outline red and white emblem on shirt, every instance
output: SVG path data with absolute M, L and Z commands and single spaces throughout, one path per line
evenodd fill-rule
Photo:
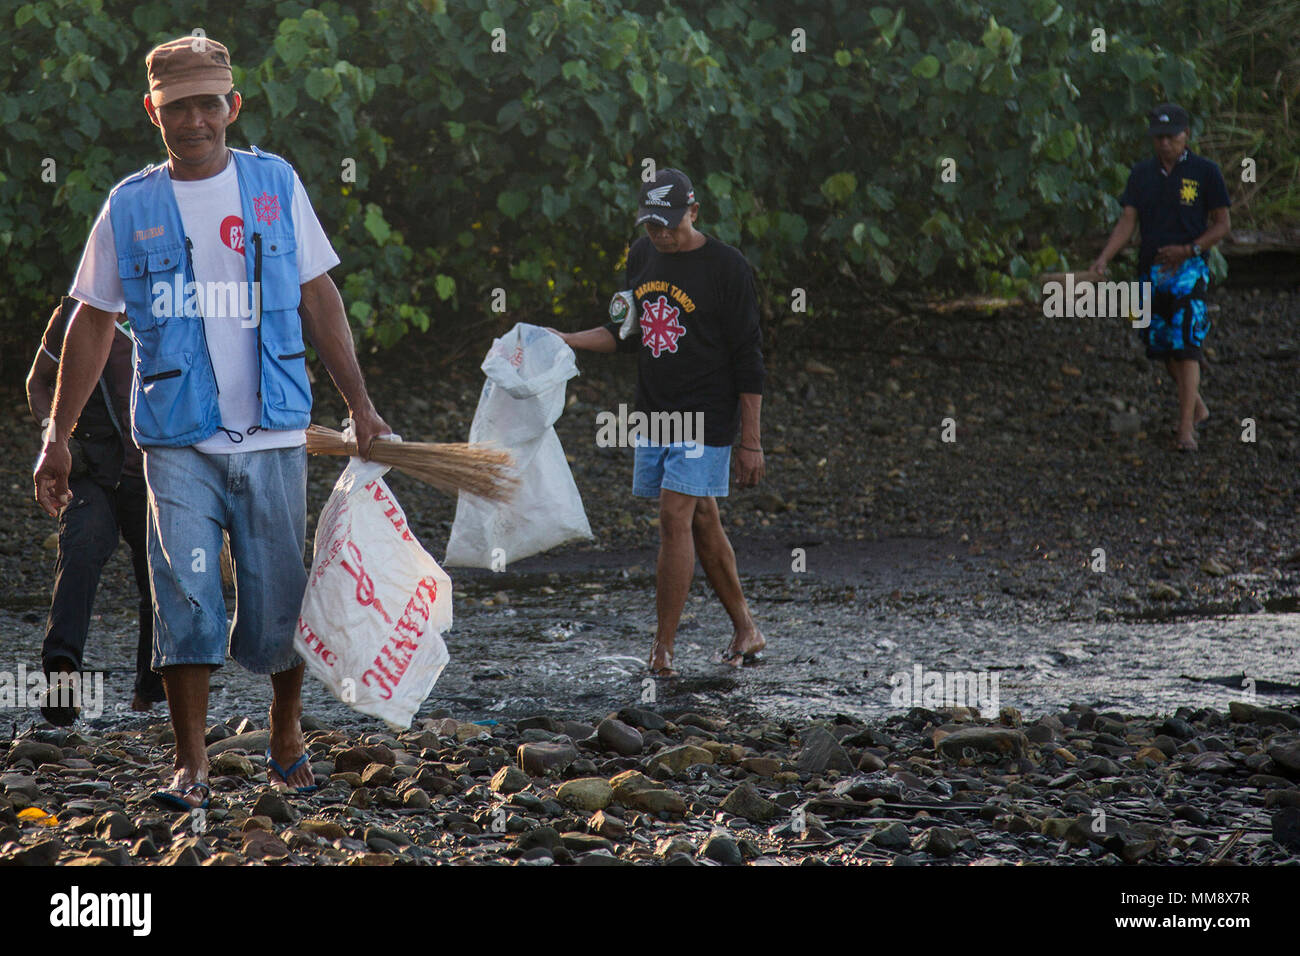
M 663 351 L 676 353 L 679 339 L 687 330 L 676 321 L 681 312 L 679 308 L 670 304 L 665 296 L 661 295 L 653 302 L 648 300 L 642 303 L 642 314 L 639 322 L 642 332 L 642 342 L 651 349 L 653 358 L 658 358 Z
M 253 198 L 255 216 L 258 222 L 270 224 L 278 220 L 280 216 L 280 207 L 277 196 L 264 192 L 261 196 Z
M 220 225 L 220 238 L 223 244 L 241 256 L 244 252 L 244 227 L 242 217 L 231 215 L 224 218 Z

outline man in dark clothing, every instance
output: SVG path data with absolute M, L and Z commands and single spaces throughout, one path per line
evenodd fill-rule
M 637 225 L 645 225 L 647 235 L 634 241 L 628 253 L 623 307 L 632 309 L 625 324 L 617 321 L 578 333 L 558 333 L 572 348 L 638 353 L 637 412 L 654 419 L 679 423 L 678 434 L 666 437 L 658 427 L 636 442 L 633 494 L 659 500 L 661 545 L 657 569 L 657 630 L 648 665 L 655 676 L 673 676 L 672 659 L 676 632 L 698 556 L 707 577 L 731 618 L 735 634 L 720 659 L 734 667 L 755 659 L 766 643 L 750 614 L 738 578 L 734 552 L 722 526 L 716 498 L 727 495 L 731 445 L 739 425 L 741 436 L 734 465 L 738 487 L 757 485 L 765 472 L 760 437 L 760 416 L 764 370 L 753 271 L 739 251 L 694 229 L 699 210 L 690 181 L 680 170 L 664 169 L 641 189 Z M 626 336 L 637 320 L 641 335 Z
M 128 433 L 132 376 L 132 340 L 128 329 L 119 320 L 107 363 L 70 439 L 74 465 L 70 480 L 71 502 L 59 514 L 59 541 L 53 592 L 42 652 L 42 666 L 47 675 L 80 673 L 94 599 L 102 570 L 116 548 L 120 534 L 131 549 L 135 580 L 139 595 L 139 635 L 132 709 L 145 711 L 166 698 L 160 677 L 151 668 L 153 610 L 146 550 L 147 501 L 141 454 Z M 26 383 L 29 407 L 43 427 L 48 426 L 66 326 L 77 302 L 65 296 L 50 318 Z M 47 698 L 41 714 L 53 724 L 67 726 L 75 720 L 76 708 Z
M 1149 359 L 1163 360 L 1176 385 L 1180 408 L 1177 432 L 1178 447 L 1185 452 L 1197 449 L 1194 431 L 1210 415 L 1199 393 L 1201 348 L 1209 326 L 1204 299 L 1209 280 L 1204 254 L 1230 232 L 1229 199 L 1219 166 L 1187 149 L 1189 120 L 1186 111 L 1174 104 L 1160 104 L 1149 115 L 1155 155 L 1134 165 L 1120 200 L 1124 212 L 1091 270 L 1104 275 L 1110 260 L 1127 243 L 1136 227 L 1141 229 L 1138 276 L 1152 291 L 1151 323 L 1142 333 Z

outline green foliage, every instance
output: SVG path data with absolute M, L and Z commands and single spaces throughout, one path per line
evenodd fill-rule
M 1300 79 L 1282 38 L 1258 64 L 1245 64 L 1241 36 L 1222 29 L 1267 6 L 1285 30 L 1287 0 L 1078 0 L 1003 0 L 995 11 L 975 0 L 913 0 L 872 6 L 856 0 L 423 0 L 332 0 L 311 6 L 291 0 L 251 0 L 228 10 L 193 0 L 0 0 L 8 51 L 0 70 L 0 244 L 5 308 L 13 315 L 41 316 L 74 271 L 88 228 L 114 182 L 164 154 L 143 111 L 144 55 L 154 44 L 200 27 L 230 47 L 244 106 L 229 139 L 282 154 L 296 166 L 344 263 L 334 272 L 358 335 L 388 347 L 412 329 L 444 329 L 487 312 L 493 288 L 506 287 L 512 315 L 569 313 L 573 327 L 595 322 L 619 276 L 644 158 L 688 170 L 697 185 L 703 229 L 745 250 L 769 290 L 971 278 L 990 289 L 1012 288 L 1045 263 L 1067 266 L 1056 247 L 1110 225 L 1129 165 L 1147 152 L 1143 111 L 1159 99 L 1182 101 L 1208 130 L 1221 104 L 1256 113 L 1296 100 Z M 1278 185 L 1300 174 L 1292 142 L 1255 144 Z M 1263 98 L 1259 73 L 1268 68 L 1284 76 Z M 1105 26 L 1107 52 L 1093 52 L 1093 29 Z M 795 25 L 806 33 L 806 53 L 791 49 Z M 56 182 L 40 178 L 46 157 L 57 164 Z M 505 52 L 492 50 L 495 29 L 505 29 Z M 956 182 L 943 181 L 944 159 L 955 162 Z M 1235 157 L 1212 155 L 1228 170 Z

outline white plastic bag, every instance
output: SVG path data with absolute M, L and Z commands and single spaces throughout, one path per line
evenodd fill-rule
M 487 377 L 471 427 L 469 442 L 492 442 L 509 450 L 516 462 L 521 485 L 512 502 L 506 506 L 461 493 L 445 557 L 446 565 L 502 569 L 509 563 L 577 539 L 593 537 L 581 498 L 553 425 L 563 411 L 566 381 L 578 374 L 574 352 L 561 338 L 537 326 L 519 322 L 509 333 L 495 340 L 481 367 Z
M 451 580 L 410 532 L 404 513 L 382 477 L 389 467 L 351 457 L 322 512 L 316 529 L 313 561 L 295 636 L 295 648 L 310 669 L 338 699 L 360 712 L 382 719 L 395 729 L 406 729 L 450 659 L 441 635 L 452 623 Z

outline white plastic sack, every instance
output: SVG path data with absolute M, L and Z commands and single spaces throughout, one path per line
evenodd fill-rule
M 351 457 L 322 512 L 316 529 L 313 562 L 295 636 L 295 648 L 309 668 L 338 699 L 360 712 L 382 719 L 395 729 L 406 729 L 450 659 L 441 635 L 452 623 L 451 580 L 410 532 L 404 513 L 382 477 L 389 467 Z
M 511 504 L 504 505 L 461 493 L 445 557 L 446 565 L 503 569 L 506 564 L 577 539 L 593 537 L 581 498 L 553 425 L 563 411 L 566 381 L 579 373 L 573 351 L 561 338 L 537 326 L 519 322 L 509 333 L 495 340 L 481 367 L 486 377 L 470 432 L 469 442 L 492 442 L 510 451 L 516 462 L 521 485 Z

